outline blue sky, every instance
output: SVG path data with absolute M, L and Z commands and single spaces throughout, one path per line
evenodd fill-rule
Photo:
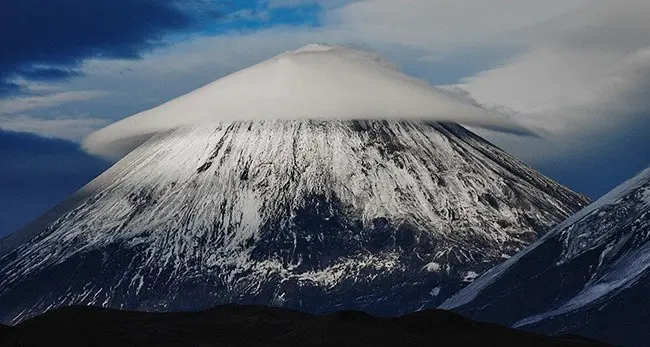
M 12 231 L 44 212 L 56 203 L 70 194 L 109 167 L 109 163 L 99 158 L 95 158 L 81 151 L 77 145 L 65 140 L 45 138 L 34 134 L 15 132 L 0 131 L 0 146 L 2 155 L 0 155 L 0 192 L 3 198 L 0 202 L 0 230 Z
M 10 0 L 0 3 L 0 127 L 0 197 L 0 236 L 30 221 L 105 169 L 109 163 L 84 153 L 77 144 L 89 133 L 122 118 L 157 105 L 235 71 L 275 55 L 311 43 L 342 44 L 377 52 L 408 74 L 455 90 L 485 107 L 505 113 L 543 136 L 535 138 L 481 132 L 485 137 L 556 180 L 594 198 L 650 164 L 650 28 L 650 4 L 641 0 L 553 0 L 547 1 L 469 0 L 461 2 L 448 0 L 266 0 L 262 1 L 176 0 L 146 1 L 139 0 L 29 1 Z

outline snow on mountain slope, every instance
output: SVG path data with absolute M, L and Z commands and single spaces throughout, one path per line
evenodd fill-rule
M 111 125 L 89 136 L 84 142 L 84 147 L 93 154 L 121 157 L 158 132 L 183 126 L 213 121 L 288 119 L 425 119 L 431 121 L 449 121 L 466 125 L 522 133 L 527 132 L 521 126 L 499 114 L 495 114 L 457 98 L 450 93 L 429 85 L 424 81 L 402 74 L 373 54 L 342 47 L 333 47 L 322 45 L 310 45 L 303 48 L 285 53 L 256 65 L 232 74 L 150 110 L 145 111 Z
M 457 124 L 414 121 L 273 120 L 208 123 L 166 131 L 154 136 L 52 212 L 4 243 L 0 264 L 0 321 L 16 322 L 62 304 L 89 304 L 142 310 L 183 310 L 208 307 L 227 302 L 272 304 L 316 312 L 355 308 L 382 314 L 404 313 L 424 307 L 433 307 L 487 269 L 514 254 L 588 201 L 536 172 Z
M 647 329 L 640 329 L 650 323 L 647 313 L 650 309 L 647 294 L 650 287 L 650 185 L 650 167 L 559 225 L 534 245 L 490 271 L 444 303 L 441 308 L 453 309 L 476 318 L 553 333 L 577 333 L 624 345 L 642 345 L 650 339 Z

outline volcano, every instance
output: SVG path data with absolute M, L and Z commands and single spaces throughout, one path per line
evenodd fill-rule
M 588 203 L 587 199 L 550 180 L 453 121 L 453 111 L 468 125 L 492 127 L 478 107 L 466 104 L 441 91 L 403 75 L 373 57 L 351 50 L 318 46 L 292 52 L 230 76 L 159 107 L 124 120 L 91 135 L 85 146 L 95 153 L 126 156 L 63 203 L 23 229 L 0 241 L 0 321 L 13 324 L 56 307 L 77 304 L 150 311 L 198 310 L 225 303 L 274 305 L 316 313 L 353 309 L 383 315 L 398 315 L 437 305 L 491 267 L 507 259 Z M 338 77 L 357 88 L 382 86 L 381 93 L 363 91 L 359 94 L 324 93 Z M 253 90 L 269 89 L 268 83 L 283 86 L 272 98 L 264 93 L 253 113 L 249 104 L 262 92 L 249 92 L 230 104 L 225 104 L 248 83 Z M 265 119 L 249 119 L 262 109 L 270 113 L 289 112 L 290 116 Z M 241 119 L 215 119 L 219 110 L 243 113 Z M 380 119 L 398 114 L 402 109 L 406 120 Z M 497 127 L 510 128 L 508 120 L 501 120 Z M 393 91 L 397 99 L 381 101 Z M 428 108 L 434 121 L 424 120 Z M 286 102 L 296 103 L 295 114 Z M 327 110 L 336 113 L 326 120 Z
M 650 167 L 565 221 L 532 246 L 489 272 L 446 302 L 443 306 L 475 318 L 553 334 L 578 334 L 625 346 L 645 346 L 650 339 L 650 334 L 646 328 L 650 322 L 647 295 L 650 284 Z

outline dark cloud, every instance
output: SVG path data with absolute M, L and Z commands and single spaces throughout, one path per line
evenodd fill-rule
M 8 80 L 19 75 L 28 78 L 63 78 L 75 76 L 74 71 L 67 68 L 89 57 L 120 58 L 138 58 L 140 52 L 160 44 L 160 39 L 171 32 L 189 29 L 206 19 L 206 12 L 215 17 L 215 11 L 208 8 L 212 2 L 199 0 L 46 0 L 10 0 L 0 2 L 0 77 L 0 93 L 6 93 L 17 90 Z M 58 68 L 33 68 L 34 64 L 43 66 L 54 65 Z
M 83 74 L 78 70 L 67 68 L 41 67 L 30 67 L 22 69 L 18 72 L 22 77 L 32 80 L 47 81 L 52 81 L 64 79 L 72 77 L 82 76 Z
M 81 150 L 77 144 L 63 140 L 43 138 L 33 134 L 4 131 L 0 129 L 0 197 L 0 237 L 8 234 L 28 223 L 87 183 L 107 168 L 109 163 L 87 154 Z

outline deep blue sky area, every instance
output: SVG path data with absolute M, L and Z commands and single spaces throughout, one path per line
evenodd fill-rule
M 537 170 L 576 191 L 594 199 L 599 197 L 649 166 L 650 162 L 650 117 L 642 117 L 640 122 L 635 122 L 619 128 L 616 135 L 597 137 L 589 139 L 593 144 L 589 151 L 581 151 L 572 155 L 550 163 L 539 165 L 533 165 Z
M 74 192 L 106 169 L 110 163 L 87 154 L 81 150 L 77 144 L 63 140 L 45 138 L 27 133 L 0 131 L 0 198 L 0 237 L 8 234 L 29 222 Z

